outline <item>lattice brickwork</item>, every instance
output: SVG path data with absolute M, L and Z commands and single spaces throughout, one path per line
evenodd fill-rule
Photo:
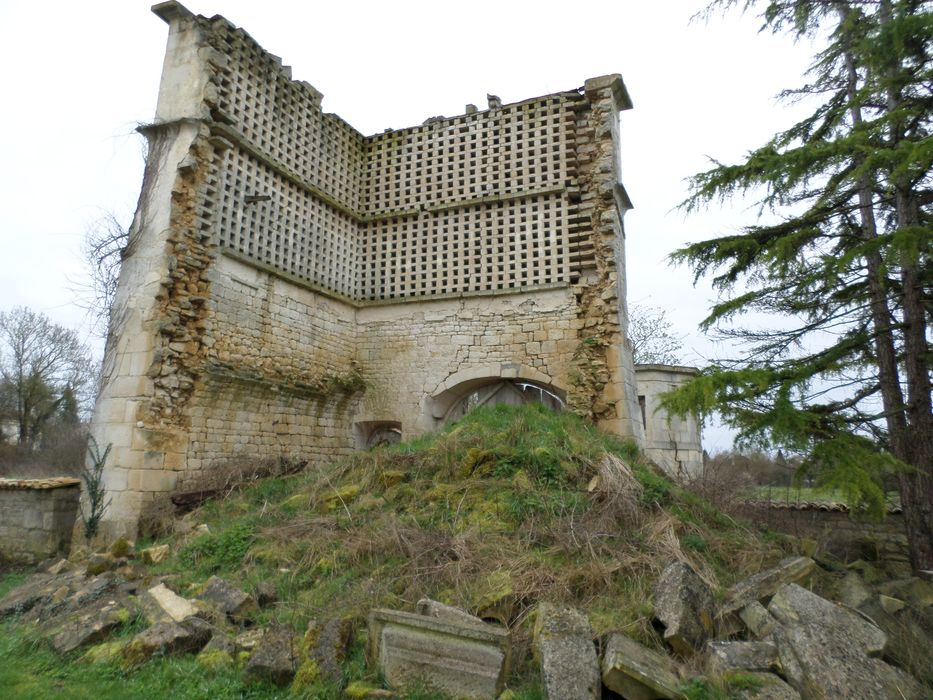
M 405 130 L 385 133 L 370 137 L 366 161 L 365 205 L 367 212 L 380 213 L 435 205 L 495 194 L 501 195 L 562 186 L 564 176 L 563 110 L 560 96 L 551 96 L 489 111 L 459 117 Z
M 570 282 L 569 207 L 564 187 L 568 176 L 568 135 L 574 122 L 563 95 L 552 95 L 504 107 L 364 138 L 336 116 L 321 113 L 319 94 L 308 85 L 291 81 L 287 70 L 241 30 L 217 20 L 211 24 L 210 44 L 230 59 L 216 69 L 219 116 L 230 123 L 235 147 L 226 150 L 219 172 L 218 239 L 224 247 L 311 284 L 356 300 L 382 300 L 513 289 Z
M 264 153 L 280 162 L 300 177 L 353 209 L 358 209 L 363 183 L 364 138 L 336 116 L 323 114 L 319 106 L 320 94 L 309 85 L 290 80 L 288 70 L 240 29 L 213 32 L 216 47 L 231 59 L 221 70 L 217 80 L 220 108 L 234 120 L 236 127 L 248 141 Z
M 221 245 L 313 284 L 351 298 L 359 296 L 359 238 L 356 224 L 349 216 L 312 196 L 305 190 L 239 149 L 229 149 L 221 170 L 224 178 L 219 210 L 219 235 Z M 253 192 L 269 198 L 256 201 L 246 200 Z
M 569 276 L 569 260 L 565 231 L 565 205 L 562 197 L 557 194 L 461 207 L 408 219 L 393 218 L 370 224 L 362 254 L 362 293 L 366 299 L 393 299 L 402 297 L 513 289 L 529 286 L 565 282 Z

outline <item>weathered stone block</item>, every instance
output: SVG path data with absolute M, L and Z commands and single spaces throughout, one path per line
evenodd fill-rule
M 284 627 L 274 626 L 267 629 L 251 655 L 244 670 L 244 678 L 248 683 L 264 681 L 283 686 L 291 682 L 297 668 L 297 659 L 295 653 L 295 643 L 294 634 Z
M 654 618 L 664 626 L 664 640 L 678 653 L 684 656 L 692 655 L 713 634 L 713 622 L 714 612 L 712 592 L 689 565 L 679 561 L 672 563 L 665 568 L 655 585 L 653 591 Z
M 779 666 L 776 646 L 770 642 L 716 641 L 710 641 L 706 643 L 707 661 L 707 667 L 710 673 L 721 675 L 731 671 L 742 670 L 750 671 L 769 672 L 779 670 Z
M 139 598 L 140 607 L 150 624 L 168 620 L 179 623 L 187 618 L 196 615 L 200 609 L 191 601 L 181 597 L 161 583 L 145 591 Z
M 258 606 L 252 596 L 237 588 L 217 576 L 212 576 L 208 581 L 203 591 L 197 597 L 213 605 L 225 615 L 233 620 L 240 621 L 247 618 L 258 610 Z
M 613 633 L 607 639 L 602 661 L 602 681 L 606 687 L 629 700 L 654 700 L 658 698 L 670 698 L 679 700 L 686 697 L 679 691 L 682 681 L 682 673 L 679 664 L 672 659 L 656 652 L 621 634 Z
M 883 651 L 887 641 L 885 633 L 875 625 L 857 613 L 825 599 L 795 584 L 789 584 L 782 587 L 773 597 L 768 607 L 770 614 L 785 626 L 798 626 L 806 624 L 818 624 L 827 630 L 836 639 L 850 647 L 870 656 L 879 656 Z
M 552 700 L 562 699 L 571 700 L 589 700 L 601 698 L 601 687 L 598 661 L 593 640 L 593 633 L 586 615 L 574 608 L 558 607 L 542 602 L 538 607 L 534 631 L 534 651 L 540 665 L 542 681 L 546 697 Z
M 377 664 L 389 684 L 397 688 L 423 681 L 443 692 L 462 698 L 494 698 L 503 689 L 510 661 L 510 638 L 506 629 L 483 623 L 453 622 L 411 613 L 376 608 L 369 615 L 369 654 L 373 663 Z

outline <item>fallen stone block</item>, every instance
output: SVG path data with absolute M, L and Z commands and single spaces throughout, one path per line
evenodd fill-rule
M 504 628 L 484 623 L 453 622 L 417 614 L 383 609 L 373 609 L 369 617 L 369 655 L 371 662 L 379 668 L 390 686 L 401 687 L 423 682 L 441 691 L 459 698 L 495 698 L 503 689 L 508 672 L 510 657 L 510 635 Z
M 557 607 L 547 603 L 542 603 L 538 606 L 533 639 L 534 651 L 539 663 L 545 695 L 549 700 L 589 700 L 601 698 L 601 685 L 598 660 L 593 640 L 593 632 L 585 614 L 573 608 Z
M 634 640 L 619 633 L 613 633 L 607 639 L 602 661 L 602 681 L 607 688 L 629 700 L 654 700 L 658 698 L 668 698 L 676 700 L 683 700 L 686 696 L 679 690 L 682 683 L 682 673 L 679 664 L 674 660 L 645 647 Z
M 736 584 L 726 592 L 721 614 L 726 615 L 736 612 L 753 602 L 761 602 L 773 596 L 781 586 L 790 583 L 799 583 L 805 581 L 813 572 L 816 566 L 814 560 L 808 557 L 788 557 L 783 560 L 775 567 L 758 573 Z
M 774 619 L 763 605 L 756 601 L 741 609 L 738 613 L 738 616 L 752 635 L 757 638 L 761 638 L 769 635 L 772 630 L 775 623 Z
M 94 553 L 89 557 L 85 569 L 86 576 L 96 576 L 107 571 L 113 570 L 120 566 L 119 560 L 108 553 Z
M 353 633 L 353 627 L 351 619 L 332 619 L 322 623 L 312 620 L 309 624 L 301 644 L 301 660 L 312 660 L 320 674 L 335 684 L 343 681 L 343 672 L 342 665 L 346 658 L 349 646 Z
M 66 559 L 61 558 L 46 569 L 48 573 L 54 576 L 58 576 L 72 569 L 74 565 Z
M 755 687 L 739 690 L 732 696 L 739 700 L 801 700 L 800 694 L 778 676 L 772 673 L 756 672 L 742 674 L 743 678 L 754 682 Z
M 270 581 L 262 581 L 257 584 L 254 590 L 254 597 L 257 603 L 260 608 L 265 608 L 277 602 L 278 602 L 278 593 L 275 584 Z
M 777 621 L 786 626 L 797 626 L 810 623 L 819 625 L 841 643 L 870 656 L 878 656 L 883 652 L 887 641 L 885 633 L 874 624 L 858 613 L 827 600 L 796 584 L 786 584 L 774 595 L 768 607 L 769 612 Z
M 921 618 L 914 609 L 906 608 L 893 614 L 886 611 L 879 600 L 880 596 L 875 596 L 865 601 L 858 611 L 865 614 L 887 635 L 888 642 L 884 651 L 885 660 L 892 662 L 914 674 L 918 679 L 933 686 L 933 632 L 924 628 Z
M 121 652 L 126 665 L 135 665 L 143 663 L 156 654 L 165 655 L 191 653 L 197 652 L 210 640 L 212 633 L 211 626 L 196 617 L 181 623 L 170 621 L 158 622 L 134 637 Z
M 748 671 L 769 672 L 779 670 L 779 666 L 776 646 L 770 642 L 714 641 L 709 641 L 706 646 L 707 656 L 707 668 L 709 673 L 721 675 L 734 671 Z
M 137 615 L 133 605 L 128 599 L 117 597 L 99 599 L 91 603 L 81 611 L 68 615 L 66 620 L 50 628 L 51 644 L 54 650 L 60 654 L 65 654 L 86 646 L 102 641 L 112 630 L 131 621 Z
M 199 608 L 192 602 L 176 594 L 162 583 L 145 591 L 139 598 L 140 606 L 148 623 L 153 624 L 163 621 L 169 621 L 180 622 L 199 613 Z
M 678 561 L 667 566 L 655 584 L 653 591 L 654 618 L 664 627 L 664 638 L 674 651 L 684 656 L 690 656 L 712 636 L 714 629 L 713 621 L 714 613 L 713 595 L 709 588 L 689 565 Z
M 244 670 L 244 680 L 249 683 L 262 682 L 269 682 L 280 686 L 284 686 L 291 682 L 297 669 L 294 634 L 285 627 L 274 626 L 266 629 L 261 639 L 251 654 Z
M 921 685 L 907 673 L 880 660 L 866 656 L 861 645 L 838 635 L 830 626 L 814 621 L 793 625 L 777 625 L 773 634 L 783 672 L 788 682 L 805 698 L 860 700 L 877 700 L 881 698 L 896 698 L 919 700 L 925 695 Z
M 252 596 L 216 576 L 212 576 L 208 581 L 203 591 L 196 597 L 214 606 L 230 619 L 238 622 L 247 619 L 259 609 Z
M 262 627 L 248 630 L 237 635 L 234 639 L 235 644 L 237 649 L 241 651 L 251 652 L 257 647 L 262 640 L 266 630 Z
M 43 573 L 33 575 L 23 584 L 11 590 L 0 601 L 0 619 L 14 615 L 22 615 L 30 610 L 45 597 L 55 592 L 60 586 L 51 575 Z
M 163 544 L 144 549 L 139 553 L 144 564 L 151 565 L 158 564 L 167 559 L 170 553 L 170 548 L 168 544 Z

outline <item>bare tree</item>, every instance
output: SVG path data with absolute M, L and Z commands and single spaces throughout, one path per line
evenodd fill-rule
M 82 253 L 87 271 L 87 280 L 76 285 L 76 291 L 79 297 L 79 303 L 88 313 L 93 331 L 100 337 L 106 338 L 108 330 L 110 312 L 115 296 L 120 269 L 129 238 L 127 229 L 122 225 L 113 213 L 107 213 L 87 229 L 82 249 Z
M 667 319 L 665 310 L 659 307 L 649 307 L 635 304 L 629 308 L 629 337 L 632 347 L 635 364 L 662 364 L 675 365 L 681 362 L 680 355 L 683 337 L 675 334 L 672 325 Z
M 90 387 L 94 373 L 90 350 L 79 339 L 75 332 L 54 323 L 46 316 L 23 307 L 18 307 L 8 312 L 0 312 L 0 417 L 6 421 L 15 422 L 18 442 L 21 446 L 33 447 L 41 436 L 43 428 L 59 413 L 64 403 L 72 402 Z

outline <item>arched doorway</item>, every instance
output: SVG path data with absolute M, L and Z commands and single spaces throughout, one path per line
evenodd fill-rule
M 564 400 L 558 393 L 538 384 L 525 380 L 493 378 L 490 382 L 479 386 L 466 387 L 462 396 L 453 403 L 444 417 L 445 422 L 456 420 L 478 407 L 504 404 L 517 406 L 528 403 L 540 403 L 554 410 L 562 410 L 565 404 Z

